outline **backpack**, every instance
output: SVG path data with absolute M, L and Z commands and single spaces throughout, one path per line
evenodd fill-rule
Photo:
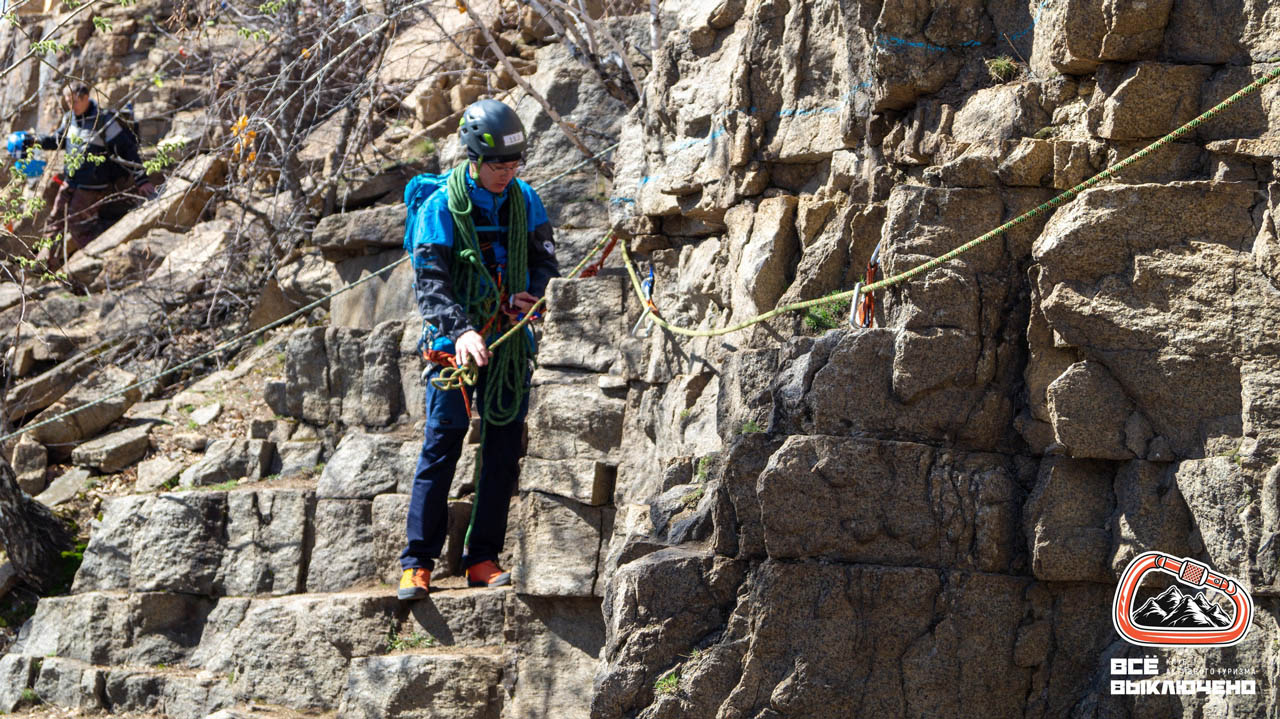
M 405 230 L 403 246 L 407 253 L 413 255 L 415 236 L 417 232 L 417 218 L 419 210 L 436 191 L 446 188 L 449 172 L 439 174 L 425 173 L 413 177 L 406 185 L 404 193 L 404 201 L 406 208 Z

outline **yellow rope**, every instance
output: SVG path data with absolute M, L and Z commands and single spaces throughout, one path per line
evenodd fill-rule
M 761 314 L 743 322 L 725 328 L 706 330 L 691 330 L 673 325 L 654 313 L 643 300 L 643 293 L 634 263 L 626 243 L 620 243 L 625 266 L 637 295 L 645 306 L 644 311 L 660 326 L 676 334 L 693 337 L 707 337 L 723 335 L 740 330 L 788 312 L 826 304 L 851 296 L 852 291 L 811 300 L 789 304 Z
M 478 378 L 478 369 L 472 361 L 467 364 L 461 367 L 443 367 L 438 375 L 431 379 L 432 384 L 439 389 L 447 391 L 462 388 L 463 384 L 473 387 Z M 491 350 L 499 346 L 525 327 L 534 318 L 534 314 L 547 303 L 545 294 L 525 313 L 525 317 L 487 346 Z M 573 278 L 584 268 L 587 263 L 608 241 L 612 235 L 610 231 L 603 236 L 566 277 Z

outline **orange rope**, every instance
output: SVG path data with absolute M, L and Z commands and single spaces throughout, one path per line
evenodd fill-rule
M 609 233 L 610 239 L 603 252 L 599 260 L 586 268 L 582 271 L 579 277 L 584 279 L 594 277 L 601 271 L 609 255 L 616 245 L 618 238 L 611 230 Z

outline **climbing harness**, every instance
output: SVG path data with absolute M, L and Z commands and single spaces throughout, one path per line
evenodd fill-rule
M 728 334 L 768 320 L 785 313 L 842 300 L 856 301 L 861 296 L 896 285 L 939 266 L 1027 221 L 1064 204 L 1090 188 L 1143 160 L 1159 149 L 1194 130 L 1238 101 L 1280 77 L 1280 67 L 1272 70 L 1202 114 L 1139 151 L 1027 212 L 972 240 L 946 253 L 898 274 L 870 283 L 860 282 L 851 290 L 821 298 L 782 306 L 728 327 L 710 330 L 692 330 L 671 325 L 646 306 L 645 313 L 652 313 L 655 324 L 676 334 L 693 337 L 707 337 Z M 622 255 L 636 295 L 644 300 L 643 291 L 627 246 L 622 243 Z M 871 313 L 862 313 L 851 308 L 851 323 L 856 323 Z
M 1127 640 L 1136 644 L 1154 646 L 1225 646 L 1234 644 L 1242 640 L 1249 627 L 1253 607 L 1251 597 L 1239 584 L 1230 578 L 1214 573 L 1205 565 L 1189 558 L 1179 558 L 1157 551 L 1151 551 L 1139 555 L 1131 561 L 1121 578 L 1113 603 L 1112 620 L 1117 632 Z M 1233 604 L 1235 613 L 1228 627 L 1150 627 L 1141 625 L 1135 620 L 1134 607 L 1137 590 L 1143 578 L 1151 572 L 1161 572 L 1171 575 L 1180 583 L 1198 590 L 1218 592 Z
M 655 279 L 654 268 L 651 261 L 648 276 L 642 284 L 643 299 L 648 310 L 640 316 L 630 332 L 632 336 L 642 338 L 650 336 L 654 325 L 654 318 L 658 316 L 658 312 L 653 300 L 653 294 Z M 643 333 L 639 333 L 643 324 Z

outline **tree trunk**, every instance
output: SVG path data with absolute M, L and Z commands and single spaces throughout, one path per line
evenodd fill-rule
M 61 552 L 72 547 L 72 536 L 66 524 L 55 516 L 49 509 L 20 490 L 14 472 L 6 460 L 0 457 L 0 545 L 6 552 L 20 579 L 37 592 L 48 591 L 56 579 L 61 562 Z

